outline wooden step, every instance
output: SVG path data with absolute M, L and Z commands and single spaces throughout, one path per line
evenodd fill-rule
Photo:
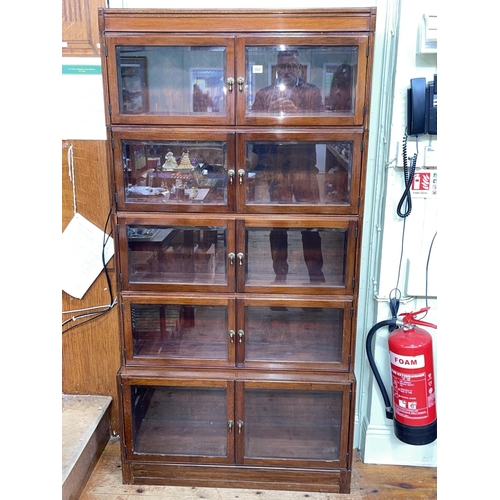
M 109 408 L 113 398 L 106 396 L 84 395 L 68 395 L 62 394 L 62 500 L 77 500 L 110 438 L 110 425 Z

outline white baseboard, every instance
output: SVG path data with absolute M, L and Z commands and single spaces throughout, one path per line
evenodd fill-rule
M 363 419 L 360 429 L 359 443 L 360 455 L 364 463 L 375 464 L 416 466 L 437 467 L 437 440 L 430 444 L 421 446 L 409 445 L 398 440 L 394 434 L 392 424 L 387 425 L 371 425 L 367 423 L 366 419 Z

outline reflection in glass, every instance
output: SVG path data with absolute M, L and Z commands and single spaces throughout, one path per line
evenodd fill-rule
M 199 306 L 172 304 L 132 304 L 131 309 L 134 356 L 174 359 L 184 358 L 195 359 L 228 359 L 227 346 L 227 308 L 219 306 Z
M 193 115 L 219 113 L 225 113 L 225 80 L 226 54 L 225 47 L 204 46 L 117 46 L 116 50 L 120 104 L 120 114 L 174 115 Z
M 345 286 L 346 258 L 347 230 L 334 228 L 247 228 L 246 240 L 247 244 L 246 255 L 248 255 L 246 273 L 246 286 L 267 284 L 305 286 Z
M 350 116 L 354 115 L 358 48 L 354 46 L 246 46 L 246 54 L 247 116 L 262 114 L 274 116 L 297 115 L 320 115 L 337 114 Z M 343 91 L 342 101 L 339 94 L 340 87 Z
M 307 307 L 302 308 L 294 307 L 262 307 L 248 306 L 245 310 L 245 361 L 296 362 L 323 363 L 337 363 L 341 361 L 343 334 L 343 309 Z
M 349 141 L 323 142 L 286 142 L 257 141 L 246 143 L 247 172 L 246 203 L 256 205 L 262 204 L 327 205 L 348 205 L 350 200 L 353 143 Z
M 121 76 L 121 104 L 122 112 L 126 114 L 142 114 L 149 112 L 149 106 L 147 84 L 147 57 L 122 57 L 120 66 Z
M 245 458 L 275 458 L 309 460 L 335 460 L 339 458 L 341 417 L 342 411 L 342 393 L 327 391 L 306 391 L 245 389 Z
M 131 388 L 133 436 L 134 451 L 138 453 L 203 456 L 227 456 L 226 390 L 221 388 L 158 387 L 135 386 Z
M 130 283 L 170 283 L 191 284 L 195 283 L 214 284 L 227 284 L 226 256 L 227 252 L 227 228 L 222 227 L 138 226 L 127 225 L 129 279 Z
M 177 204 L 181 203 L 219 205 L 227 205 L 227 146 L 225 142 L 152 141 L 122 141 L 123 171 L 126 202 L 165 204 Z
M 333 111 L 350 113 L 353 109 L 354 82 L 354 78 L 352 65 L 344 63 L 340 65 L 331 67 L 332 74 L 329 93 L 325 100 L 327 110 Z

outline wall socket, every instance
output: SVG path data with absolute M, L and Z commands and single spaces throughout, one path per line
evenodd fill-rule
M 422 168 L 437 167 L 437 144 L 432 146 L 427 146 L 423 147 L 423 153 L 422 151 L 422 147 L 419 147 L 419 155 L 418 153 L 416 168 Z M 396 166 L 400 168 L 404 168 L 402 143 L 398 141 L 396 145 Z M 410 165 L 410 161 L 414 154 L 417 152 L 416 143 L 412 141 L 407 141 L 407 150 L 408 168 Z

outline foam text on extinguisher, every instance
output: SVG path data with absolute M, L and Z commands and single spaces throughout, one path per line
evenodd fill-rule
M 391 351 L 390 354 L 390 360 L 391 364 L 401 368 L 412 369 L 419 369 L 425 367 L 425 357 L 423 354 L 415 356 L 405 356 L 397 354 Z

